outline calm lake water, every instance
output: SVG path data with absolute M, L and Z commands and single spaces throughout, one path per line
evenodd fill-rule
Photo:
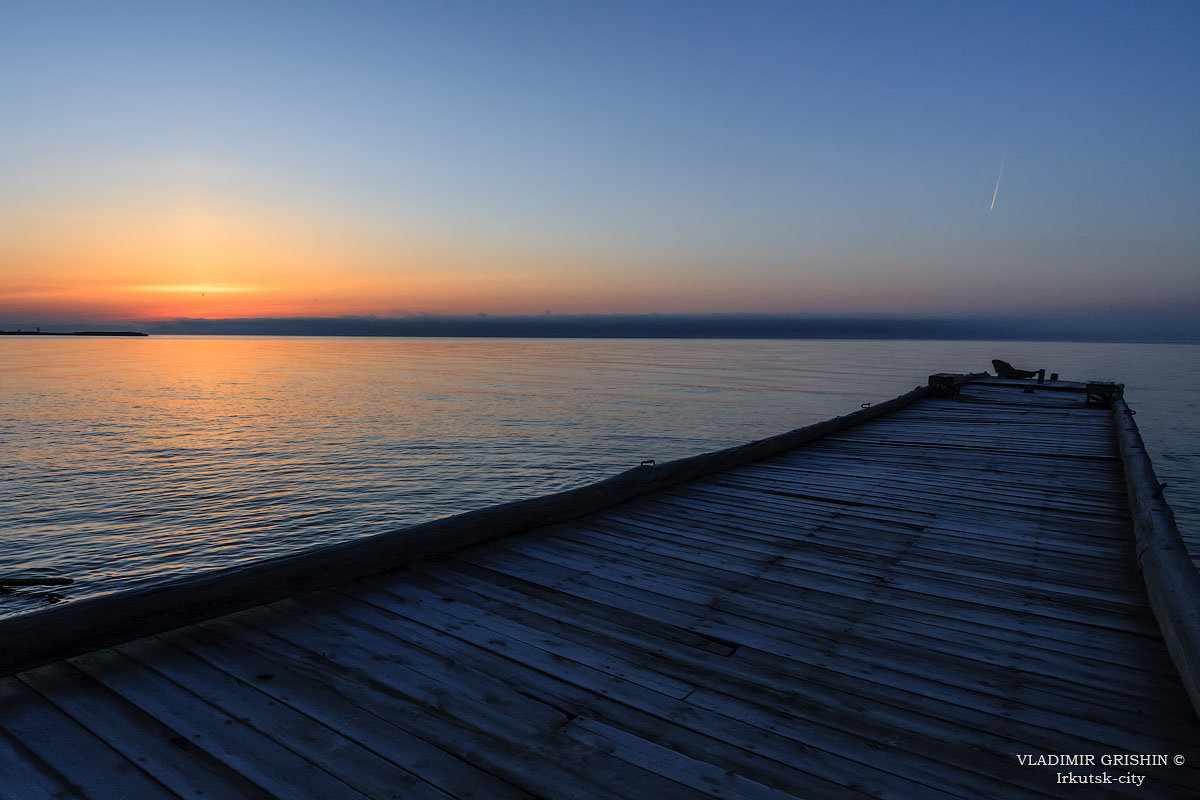
M 34 608 L 61 598 L 77 598 L 389 530 L 460 511 L 571 487 L 635 466 L 643 458 L 667 460 L 761 438 L 893 397 L 924 382 L 929 372 L 989 370 L 992 357 L 1060 373 L 1064 379 L 1121 381 L 1193 554 L 1200 552 L 1200 345 L 870 341 L 537 340 L 175 337 L 124 339 L 1 337 L 0 440 L 6 463 L 0 478 L 0 571 L 71 575 L 77 582 L 56 592 L 22 590 L 0 596 L 0 615 Z

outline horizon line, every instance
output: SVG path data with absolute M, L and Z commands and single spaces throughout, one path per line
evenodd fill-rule
M 373 336 L 392 337 L 501 338 L 661 338 L 702 339 L 859 339 L 978 340 L 1193 343 L 1200 343 L 1200 322 L 1182 318 L 1165 320 L 1159 315 L 1132 315 L 1116 320 L 1104 314 L 1065 314 L 1034 316 L 968 315 L 955 316 L 874 314 L 648 313 L 502 315 L 422 313 L 388 317 L 373 315 L 345 315 L 334 317 L 177 318 L 161 320 L 115 320 L 108 322 L 43 321 L 39 324 L 0 325 L 7 330 L 29 330 L 39 327 L 97 331 L 135 329 L 158 335 Z

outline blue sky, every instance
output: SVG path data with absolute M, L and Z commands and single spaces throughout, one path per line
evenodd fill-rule
M 103 298 L 101 313 L 134 315 L 155 313 L 129 285 L 235 287 L 247 304 L 216 312 L 270 317 L 324 286 L 331 298 L 321 313 L 471 312 L 851 312 L 942 313 L 1150 308 L 1179 315 L 1200 311 L 1200 91 L 1200 5 L 1193 3 L 643 3 L 427 2 L 59 3 L 3 3 L 0 31 L 0 234 L 0 290 L 11 287 L 7 310 L 33 314 L 59 307 L 86 312 L 85 297 Z M 162 234 L 181 215 L 203 216 L 207 233 Z M 1006 165 L 993 210 L 988 210 L 1002 156 Z M 202 317 L 182 298 L 171 308 Z

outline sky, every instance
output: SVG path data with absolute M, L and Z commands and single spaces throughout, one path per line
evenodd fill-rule
M 0 328 L 76 321 L 494 314 L 679 314 L 1120 315 L 1175 321 L 1200 319 L 1200 3 L 1182 3 L 590 2 L 367 2 L 61 2 L 0 0 Z

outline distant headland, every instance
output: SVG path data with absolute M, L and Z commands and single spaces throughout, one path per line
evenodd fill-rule
M 10 335 L 53 336 L 92 336 L 145 337 L 150 335 L 144 332 L 128 331 L 88 331 L 60 332 L 16 330 L 17 331 L 0 331 L 0 335 Z

